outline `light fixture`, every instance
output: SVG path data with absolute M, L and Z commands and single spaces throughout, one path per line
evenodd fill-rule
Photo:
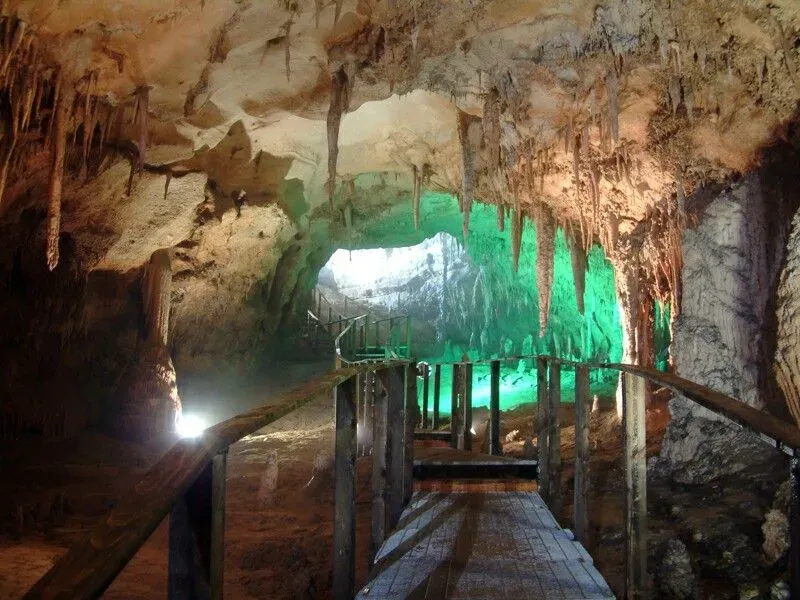
M 207 425 L 203 419 L 196 415 L 181 415 L 178 420 L 176 426 L 176 433 L 182 438 L 191 438 L 201 436 Z

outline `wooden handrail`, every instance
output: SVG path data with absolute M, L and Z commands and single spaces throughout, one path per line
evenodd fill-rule
M 101 595 L 217 455 L 226 451 L 229 446 L 310 402 L 360 373 L 370 370 L 381 370 L 405 365 L 405 361 L 392 361 L 378 365 L 358 366 L 331 371 L 282 396 L 279 403 L 260 407 L 227 420 L 208 429 L 198 438 L 180 440 L 137 482 L 129 494 L 93 528 L 86 539 L 72 547 L 25 595 L 25 599 L 96 598 Z

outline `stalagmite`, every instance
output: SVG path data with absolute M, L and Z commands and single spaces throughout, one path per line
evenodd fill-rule
M 420 207 L 421 185 L 421 179 L 419 171 L 416 165 L 413 165 L 413 171 L 412 169 L 413 179 L 412 208 L 412 213 L 414 228 L 418 231 L 420 224 Z
M 587 258 L 583 241 L 573 234 L 569 239 L 569 244 L 571 261 L 575 290 L 578 310 L 581 315 L 584 315 L 585 307 L 584 301 L 585 287 L 585 281 L 587 266 Z
M 47 247 L 46 256 L 48 268 L 52 271 L 57 266 L 59 259 L 59 242 L 61 215 L 61 200 L 67 137 L 67 123 L 72 107 L 74 90 L 69 86 L 63 84 L 60 96 L 56 99 L 54 108 L 55 116 L 53 125 L 54 129 L 51 139 L 51 156 L 48 197 L 47 232 Z
M 536 228 L 536 279 L 539 302 L 539 321 L 540 327 L 539 332 L 540 338 L 544 336 L 548 323 L 551 299 L 553 279 L 555 229 L 553 215 L 548 207 L 541 205 L 537 209 Z
M 328 166 L 329 179 L 327 185 L 329 205 L 332 209 L 335 189 L 338 154 L 338 138 L 342 115 L 346 112 L 349 102 L 348 92 L 349 86 L 348 77 L 344 66 L 340 66 L 332 75 L 332 86 L 329 111 L 327 117 Z

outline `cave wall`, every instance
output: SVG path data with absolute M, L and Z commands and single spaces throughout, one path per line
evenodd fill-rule
M 800 193 L 791 185 L 796 176 L 796 155 L 776 152 L 779 156 L 765 159 L 767 164 L 724 189 L 698 194 L 691 200 L 697 205 L 704 205 L 696 226 L 688 228 L 683 235 L 682 307 L 673 325 L 672 354 L 676 371 L 681 376 L 737 398 L 756 408 L 767 410 L 782 418 L 788 418 L 783 398 L 774 378 L 772 364 L 777 336 L 775 309 L 776 288 L 788 237 L 790 217 L 800 201 Z M 685 398 L 677 397 L 670 401 L 671 420 L 662 447 L 661 458 L 670 468 L 673 478 L 684 483 L 705 483 L 725 473 L 736 472 L 753 465 L 776 466 L 776 452 L 757 438 Z

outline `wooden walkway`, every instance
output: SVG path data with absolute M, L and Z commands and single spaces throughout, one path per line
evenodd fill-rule
M 355 597 L 363 600 L 408 598 L 437 600 L 471 598 L 476 599 L 521 598 L 600 599 L 615 597 L 592 563 L 591 557 L 567 530 L 562 530 L 537 492 L 416 492 L 403 514 L 397 528 L 380 549 L 369 581 Z

